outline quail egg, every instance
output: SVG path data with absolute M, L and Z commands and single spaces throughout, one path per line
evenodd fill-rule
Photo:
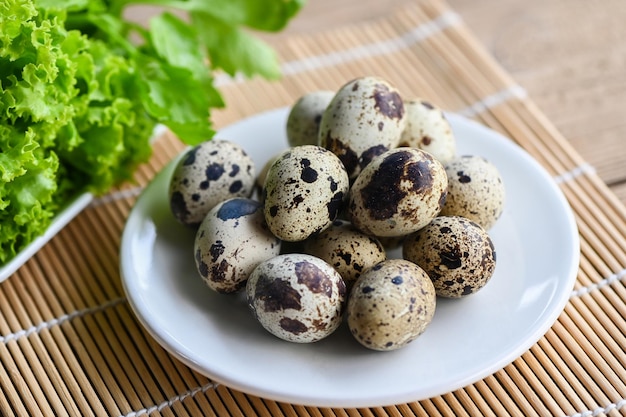
M 405 100 L 404 104 L 406 111 L 406 126 L 402 134 L 399 146 L 405 146 L 418 148 L 430 153 L 444 165 L 456 156 L 456 140 L 451 127 L 442 110 L 424 99 L 415 99 L 413 100 Z
M 415 263 L 424 269 L 433 282 L 437 295 L 450 298 L 461 298 L 475 293 L 484 287 L 491 278 L 494 273 L 496 265 L 496 253 L 492 240 L 486 231 L 478 224 L 466 218 L 458 216 L 442 216 L 436 218 L 426 226 L 406 239 L 403 245 L 403 257 Z
M 195 227 L 199 225 L 209 211 L 218 203 L 227 199 L 237 197 L 249 197 L 254 190 L 255 176 L 255 165 L 251 157 L 237 144 L 224 140 L 210 140 L 202 143 L 186 151 L 175 167 L 169 185 L 169 194 L 170 208 L 173 215 L 180 223 Z
M 356 282 L 350 293 L 346 309 L 346 320 L 352 334 L 360 344 L 368 348 L 381 351 L 395 350 L 405 346 L 424 332 L 434 317 L 436 306 L 436 294 L 432 282 L 424 271 L 412 262 L 400 259 L 391 259 L 382 262 L 365 271 Z
M 284 151 L 270 167 L 265 180 L 264 199 L 264 212 L 266 221 L 272 233 L 282 240 L 293 242 L 303 240 L 329 227 L 336 218 L 349 192 L 349 180 L 344 167 L 336 155 L 321 147 L 314 145 L 303 145 Z
M 304 252 L 316 256 L 324 260 L 336 269 L 344 280 L 348 291 L 363 271 L 387 258 L 384 248 L 378 240 L 357 230 L 352 224 L 347 221 L 337 219 L 330 227 L 319 234 L 308 239 L 304 243 Z
M 451 216 L 461 216 L 471 219 L 487 230 L 493 227 L 502 214 L 505 200 L 505 185 L 496 166 L 484 158 L 476 155 L 465 155 L 454 159 L 445 166 L 448 179 L 448 196 L 440 215 Z
M 440 211 L 445 201 L 447 190 L 447 178 L 443 165 L 428 153 L 418 149 L 402 147 L 388 151 L 377 158 L 361 172 L 351 188 L 348 209 L 350 218 L 355 227 L 365 233 L 380 237 L 393 237 L 406 235 L 416 231 L 431 221 Z
M 323 114 L 326 108 L 334 96 L 336 92 L 327 90 L 321 90 L 308 93 L 300 97 L 292 107 L 288 115 L 286 129 L 288 143 L 291 147 L 305 145 L 317 145 L 320 122 Z
M 368 76 L 355 79 L 342 86 L 337 92 L 329 104 L 322 117 L 319 130 L 319 144 L 335 153 L 345 166 L 350 178 L 355 178 L 363 167 L 370 163 L 375 157 L 398 145 L 406 121 L 403 101 L 397 89 L 381 78 Z
M 257 175 L 255 183 L 257 195 L 262 203 L 264 199 L 264 192 L 265 180 L 272 164 L 277 160 L 281 153 L 275 155 L 267 160 Z
M 217 204 L 207 215 L 197 230 L 194 245 L 195 260 L 197 269 L 201 277 L 210 288 L 221 293 L 229 293 L 236 292 L 244 286 L 248 277 L 256 266 L 263 261 L 279 254 L 281 247 L 281 241 L 270 232 L 265 223 L 261 204 L 255 200 L 244 198 L 233 198 Z
M 339 273 L 324 261 L 314 256 L 303 254 L 285 254 L 264 261 L 252 272 L 246 285 L 246 299 L 255 317 L 266 330 L 283 340 L 300 343 L 310 343 L 323 339 L 335 331 L 341 323 L 346 293 L 345 284 Z

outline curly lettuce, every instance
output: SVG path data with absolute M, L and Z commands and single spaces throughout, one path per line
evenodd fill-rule
M 302 6 L 302 0 L 165 0 L 138 1 L 118 0 L 4 0 L 0 5 L 0 264 L 5 263 L 47 228 L 53 217 L 77 195 L 86 191 L 99 195 L 114 185 L 130 179 L 138 165 L 148 159 L 151 153 L 149 139 L 157 123 L 166 124 L 183 142 L 193 145 L 213 137 L 209 111 L 225 105 L 213 82 L 213 71 L 222 70 L 230 74 L 259 75 L 271 79 L 279 76 L 279 68 L 272 49 L 247 30 L 280 31 Z M 131 3 L 148 3 L 187 14 L 163 12 L 154 16 L 146 28 L 124 18 L 124 10 Z

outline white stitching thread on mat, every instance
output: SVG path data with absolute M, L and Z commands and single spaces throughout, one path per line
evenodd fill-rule
M 342 50 L 291 61 L 284 62 L 280 67 L 283 75 L 292 75 L 321 68 L 328 67 L 365 58 L 378 56 L 392 53 L 404 49 L 448 28 L 461 22 L 460 16 L 454 12 L 448 11 L 430 21 L 417 26 L 399 36 L 386 40 L 374 42 Z M 234 78 L 224 74 L 219 74 L 215 78 L 215 86 L 221 86 L 242 82 L 246 79 L 238 74 Z
M 197 387 L 184 393 L 171 398 L 158 405 L 131 412 L 119 417 L 137 417 L 149 414 L 156 411 L 160 412 L 167 407 L 172 407 L 175 403 L 184 401 L 187 397 L 192 397 L 200 393 L 204 393 L 211 389 L 216 389 L 219 385 L 218 383 L 210 383 L 201 387 Z M 613 410 L 620 410 L 626 406 L 626 399 L 623 399 L 616 403 L 612 403 L 602 408 L 601 407 L 572 415 L 568 417 L 595 417 L 601 414 L 607 414 Z
M 119 417 L 136 417 L 144 415 L 148 415 L 154 412 L 161 412 L 164 408 L 168 407 L 172 407 L 175 403 L 184 401 L 186 398 L 193 397 L 198 394 L 207 392 L 208 390 L 217 388 L 220 384 L 211 382 L 203 386 L 197 387 L 182 394 L 173 397 L 157 405 L 131 412 Z
M 96 306 L 75 311 L 44 322 L 42 322 L 35 326 L 2 336 L 0 336 L 0 342 L 7 343 L 12 340 L 16 340 L 23 337 L 27 337 L 32 334 L 41 332 L 42 330 L 50 328 L 75 318 L 85 316 L 89 314 L 93 314 L 116 306 L 121 303 L 126 302 L 126 298 L 120 297 Z
M 26 337 L 34 333 L 38 333 L 44 330 L 63 323 L 72 319 L 90 314 L 94 314 L 99 312 L 116 306 L 127 301 L 125 297 L 120 297 L 93 307 L 75 311 L 41 323 L 35 326 L 2 336 L 0 336 L 0 343 L 8 343 L 9 341 L 18 339 L 22 337 Z M 578 289 L 571 292 L 570 298 L 579 297 L 600 289 L 622 280 L 626 277 L 626 268 L 619 271 L 600 281 Z
M 290 75 L 321 68 L 328 67 L 365 58 L 389 54 L 403 49 L 420 42 L 449 27 L 459 23 L 461 21 L 460 16 L 453 12 L 445 12 L 433 20 L 417 26 L 398 37 L 387 40 L 370 43 L 322 55 L 314 56 L 294 61 L 284 63 L 281 67 L 283 74 Z
M 603 408 L 597 408 L 593 410 L 589 410 L 581 413 L 575 414 L 569 417 L 594 417 L 603 414 L 607 414 L 613 410 L 620 410 L 626 406 L 626 399 L 623 399 L 618 402 L 610 404 Z
M 511 99 L 523 99 L 527 97 L 527 93 L 525 89 L 518 85 L 512 85 L 493 94 L 489 95 L 465 108 L 456 112 L 466 117 L 471 118 L 476 116 Z
M 115 191 L 95 199 L 90 203 L 88 207 L 96 207 L 114 202 L 120 200 L 139 196 L 145 187 L 141 186 L 136 186 L 136 187 L 120 190 Z
M 569 171 L 555 177 L 554 179 L 558 184 L 568 182 L 573 180 L 577 177 L 583 175 L 588 175 L 586 174 L 592 175 L 596 173 L 595 167 L 588 163 L 584 163 L 580 165 Z
M 626 276 L 626 268 L 618 272 L 613 274 L 606 278 L 600 281 L 581 288 L 577 290 L 572 291 L 570 298 L 579 297 L 590 293 L 595 290 L 608 286 L 625 278 Z
M 0 342 L 5 343 L 30 335 L 63 323 L 72 319 L 90 314 L 94 314 L 128 301 L 124 298 L 120 297 L 97 306 L 75 311 L 41 323 L 32 327 L 2 336 L 0 336 Z M 136 417 L 149 414 L 156 411 L 160 412 L 167 407 L 172 407 L 175 403 L 184 401 L 187 397 L 193 397 L 198 394 L 207 392 L 208 390 L 217 388 L 218 383 L 210 383 L 203 386 L 197 387 L 184 393 L 175 396 L 157 405 L 128 413 L 120 417 Z M 580 296 L 588 293 L 592 291 L 611 284 L 626 277 L 626 268 L 603 280 L 572 292 L 569 298 Z M 614 409 L 618 410 L 626 406 L 626 398 L 616 403 L 610 404 L 605 407 L 576 414 L 570 417 L 594 417 L 600 414 L 609 412 Z

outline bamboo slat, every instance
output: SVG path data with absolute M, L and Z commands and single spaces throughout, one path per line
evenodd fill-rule
M 391 80 L 405 95 L 427 98 L 447 110 L 463 113 L 511 138 L 530 153 L 555 177 L 574 211 L 581 238 L 581 261 L 576 284 L 566 308 L 548 332 L 531 348 L 511 364 L 472 385 L 423 401 L 368 409 L 329 409 L 282 403 L 247 394 L 222 386 L 191 370 L 165 351 L 138 322 L 126 300 L 119 274 L 119 249 L 124 222 L 143 188 L 184 146 L 168 131 L 155 140 L 152 160 L 138 168 L 134 181 L 111 190 L 88 207 L 10 279 L 0 285 L 0 415 L 189 416 L 257 415 L 262 416 L 462 416 L 539 415 L 543 416 L 626 415 L 626 209 L 510 75 L 494 61 L 450 7 L 442 0 L 423 0 L 376 20 L 314 33 L 281 38 L 273 42 L 285 71 L 281 81 L 220 79 L 220 87 L 228 106 L 212 115 L 217 128 L 265 110 L 290 105 L 304 93 L 318 89 L 335 89 L 356 76 L 372 74 Z

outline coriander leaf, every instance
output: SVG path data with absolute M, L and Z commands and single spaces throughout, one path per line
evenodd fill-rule
M 197 41 L 197 35 L 195 29 L 170 13 L 164 13 L 150 19 L 150 37 L 153 46 L 158 55 L 164 59 L 170 64 L 188 68 L 193 72 L 198 71 L 209 74 L 206 65 L 206 58 L 203 54 L 203 52 Z
M 190 70 L 172 65 L 144 55 L 136 56 L 138 71 L 140 75 L 141 97 L 147 112 L 158 121 L 170 127 L 178 134 L 175 129 L 185 125 L 189 125 L 181 139 L 190 143 L 196 143 L 209 139 L 213 132 L 210 128 L 209 115 L 209 108 L 211 104 L 207 95 L 201 92 L 205 86 L 193 77 Z
M 246 10 L 247 14 L 244 24 L 249 27 L 255 29 L 274 32 L 284 29 L 290 19 L 294 17 L 304 4 L 304 0 L 292 0 L 288 1 L 282 0 L 263 1 L 249 0 L 239 0 L 240 6 Z
M 198 36 L 195 28 L 184 22 L 177 17 L 169 13 L 164 13 L 150 20 L 150 28 L 148 34 L 150 42 L 157 55 L 170 65 L 190 70 L 189 74 L 202 87 L 201 91 L 206 94 L 211 107 L 224 107 L 223 99 L 213 85 L 213 79 L 208 64 L 208 60 L 201 45 L 198 41 Z
M 200 38 L 207 47 L 212 67 L 222 69 L 232 76 L 239 72 L 248 77 L 259 74 L 268 79 L 276 79 L 280 77 L 280 68 L 275 54 L 272 48 L 262 41 L 241 29 L 216 20 L 212 16 L 202 13 L 194 13 L 193 18 L 193 23 L 197 30 Z
M 183 2 L 171 2 L 179 5 L 183 9 L 188 11 L 192 15 L 198 13 L 206 14 L 211 16 L 215 19 L 234 26 L 246 26 L 250 28 L 265 31 L 278 31 L 284 28 L 288 22 L 301 8 L 304 4 L 304 0 L 231 0 L 227 1 L 221 0 L 190 0 Z

